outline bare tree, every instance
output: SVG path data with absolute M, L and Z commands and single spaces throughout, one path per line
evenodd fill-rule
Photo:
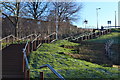
M 54 18 L 54 21 L 57 15 L 58 21 L 59 22 L 70 22 L 75 21 L 80 18 L 79 17 L 80 14 L 77 13 L 82 9 L 82 4 L 78 5 L 80 4 L 73 2 L 54 2 L 52 3 L 53 7 L 51 10 L 49 17 L 48 15 L 48 20 L 53 20 Z
M 54 22 L 52 21 L 56 22 L 56 38 L 57 40 L 58 38 L 57 34 L 58 36 L 60 34 L 61 36 L 61 32 L 59 31 L 63 31 L 66 30 L 66 34 L 69 34 L 71 30 L 71 26 L 67 26 L 70 24 L 73 22 L 74 22 L 80 18 L 79 14 L 80 15 L 78 12 L 81 11 L 82 7 L 82 4 L 80 4 L 73 2 L 52 2 L 51 11 L 50 9 L 50 14 L 49 14 L 47 19 L 49 20 L 47 21 L 51 21 Z M 64 26 L 64 30 L 63 27 L 63 25 Z M 67 24 L 65 25 L 63 24 Z M 62 29 L 61 27 L 62 25 Z M 66 28 L 68 29 L 65 29 Z
M 26 2 L 26 6 L 28 6 L 23 10 L 26 12 L 24 12 L 27 17 L 39 20 L 43 18 L 46 12 L 48 5 L 48 3 L 46 2 L 39 2 L 39 0 L 34 1 L 36 2 Z M 27 14 L 26 15 L 26 13 L 27 13 Z
M 2 2 L 2 9 L 3 7 L 2 15 L 3 15 L 7 18 L 8 18 L 15 28 L 15 36 L 18 37 L 18 21 L 20 20 L 18 20 L 20 16 L 20 15 L 22 12 L 23 7 L 23 3 L 21 2 L 16 2 L 18 1 L 14 2 Z M 10 16 L 14 16 L 15 17 L 10 17 Z
M 35 0 L 34 2 L 27 2 L 25 3 L 26 7 L 24 9 L 23 16 L 24 14 L 27 19 L 28 17 L 36 20 L 44 20 L 45 18 L 45 16 L 47 12 L 48 2 L 39 2 L 39 0 Z M 38 34 L 37 33 L 38 29 L 38 24 L 37 26 L 38 22 L 35 22 L 36 26 L 32 26 L 34 27 L 34 33 Z

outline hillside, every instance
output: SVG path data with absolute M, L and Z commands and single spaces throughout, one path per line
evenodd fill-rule
M 84 41 L 85 44 L 82 44 L 86 47 L 88 48 L 87 49 L 93 48 L 91 49 L 95 50 L 95 48 L 97 52 L 98 51 L 101 53 L 105 53 L 105 43 L 109 40 L 113 40 L 114 41 L 111 47 L 110 48 L 112 52 L 112 57 L 110 61 L 113 63 L 111 64 L 119 64 L 120 66 L 120 59 L 119 61 L 120 56 L 120 52 L 119 48 L 120 44 L 120 29 L 112 29 L 112 33 L 105 35 L 102 36 L 95 39 L 91 39 L 91 40 Z M 89 47 L 87 47 L 88 45 Z M 99 47 L 96 47 L 97 46 Z
M 105 42 L 111 39 L 115 40 L 114 41 L 114 44 L 120 44 L 120 32 L 112 32 L 112 33 L 105 35 L 102 36 L 95 39 L 88 40 L 87 42 L 102 43 L 107 43 Z
M 29 61 L 32 72 L 31 70 L 31 78 L 34 78 L 39 77 L 39 73 L 40 71 L 44 71 L 45 75 L 46 80 L 47 79 L 51 78 L 55 78 L 51 80 L 54 80 L 56 77 L 52 74 L 50 70 L 46 68 L 42 69 L 39 69 L 39 67 L 45 64 L 49 64 L 67 80 L 79 80 L 75 78 L 83 78 L 81 79 L 86 78 L 109 78 L 107 79 L 114 78 L 118 78 L 120 73 L 120 72 L 117 68 L 107 67 L 100 66 L 100 65 L 89 62 L 71 57 L 72 55 L 69 56 L 68 54 L 77 54 L 77 51 L 73 49 L 64 48 L 63 45 L 68 46 L 80 46 L 81 44 L 74 43 L 63 40 L 62 41 L 58 41 L 51 44 L 46 44 L 46 43 L 41 46 L 37 51 L 32 52 L 29 58 Z

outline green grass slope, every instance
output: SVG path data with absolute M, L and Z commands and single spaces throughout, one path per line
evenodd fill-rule
M 105 35 L 99 37 L 95 39 L 87 40 L 87 42 L 91 42 L 104 43 L 109 40 L 112 39 L 113 39 L 115 44 L 120 44 L 120 33 L 118 32 L 112 32 L 112 33 Z
M 30 56 L 29 55 L 29 60 L 31 71 L 31 78 L 41 77 L 38 75 L 40 75 L 39 72 L 43 71 L 46 79 L 47 80 L 47 79 L 52 80 L 59 80 L 54 78 L 57 78 L 48 68 L 39 69 L 39 67 L 45 64 L 49 64 L 59 73 L 67 80 L 79 80 L 81 78 L 83 79 L 84 78 L 109 78 L 107 79 L 112 78 L 118 78 L 120 73 L 120 72 L 117 68 L 107 67 L 103 67 L 99 65 L 95 64 L 82 60 L 75 59 L 70 56 L 63 54 L 62 53 L 62 52 L 67 53 L 74 53 L 76 52 L 71 49 L 69 49 L 61 47 L 60 46 L 64 44 L 67 45 L 78 46 L 79 44 L 69 42 L 64 40 L 65 41 L 58 41 L 54 43 L 50 44 L 44 44 L 36 51 L 32 52 Z M 49 78 L 53 78 L 54 79 L 51 79 Z M 79 79 L 77 79 L 75 78 L 79 78 Z

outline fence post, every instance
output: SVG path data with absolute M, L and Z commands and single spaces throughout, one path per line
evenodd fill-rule
M 35 41 L 35 51 L 37 48 L 37 38 Z
M 30 41 L 32 41 L 32 36 L 30 36 Z
M 90 34 L 90 39 L 92 39 L 92 34 Z
M 103 35 L 105 35 L 105 29 L 103 32 Z
M 39 45 L 41 42 L 41 38 L 39 38 Z
M 27 76 L 28 80 L 30 80 L 30 70 L 27 71 Z
M 6 47 L 8 43 L 7 38 L 6 37 L 5 42 L 6 44 L 7 42 Z
M 48 43 L 50 43 L 50 36 L 48 39 Z
M 45 42 L 43 43 L 46 43 L 46 38 L 45 40 L 44 38 Z
M 36 47 L 36 41 L 33 41 L 33 51 L 35 51 Z
M 24 53 L 22 54 L 23 58 L 22 56 L 23 60 L 23 65 L 22 63 L 23 73 L 24 71 L 25 64 L 24 59 Z
M 28 42 L 28 44 L 27 49 L 28 47 L 27 52 L 27 56 L 30 52 L 30 42 Z
M 33 52 L 35 49 L 35 41 L 33 41 Z
M 36 46 L 38 46 L 40 42 L 38 41 L 40 41 L 38 36 L 37 40 L 38 42 L 37 43 L 38 45 Z
M 31 41 L 31 53 L 33 50 L 33 43 Z
M 44 80 L 44 73 L 42 72 L 40 72 L 40 80 Z

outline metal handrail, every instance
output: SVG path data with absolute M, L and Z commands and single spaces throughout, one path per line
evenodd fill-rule
M 56 39 L 53 40 L 49 43 L 52 43 L 58 40 Z
M 42 35 L 40 34 L 33 40 L 32 40 L 31 44 L 32 43 L 36 40 L 38 40 L 36 39 Z
M 30 69 L 30 66 L 29 66 L 27 57 L 26 52 L 29 41 L 27 41 L 27 42 L 24 49 L 23 50 L 24 58 L 26 63 L 27 69 Z
M 20 39 L 11 34 L 11 35 L 8 36 L 1 39 L 0 41 L 1 41 L 7 38 L 12 37 L 16 38 L 20 40 Z
M 12 35 L 8 35 L 8 36 L 1 39 L 0 40 L 1 41 L 7 38 L 12 37 L 13 37 L 19 40 L 24 40 L 24 39 L 29 37 L 33 35 L 38 36 L 35 34 L 31 34 L 27 36 L 20 39 L 11 34 Z
M 54 32 L 49 35 L 43 38 L 45 39 L 49 37 L 54 34 L 56 34 L 56 32 Z
M 1 39 L 2 40 L 6 39 L 7 38 L 12 36 L 13 37 L 12 33 L 11 35 L 8 35 L 8 36 Z
M 79 37 L 77 37 L 71 40 L 73 40 L 79 39 L 80 37 L 91 35 L 98 33 L 98 32 L 92 32 L 92 33 L 84 33 L 80 35 Z M 99 31 L 103 33 L 104 31 Z M 66 37 L 65 39 L 67 39 Z M 106 30 L 105 30 L 106 31 Z
M 35 34 L 31 34 L 27 36 L 26 36 L 20 39 L 24 40 L 24 39 L 29 37 L 33 35 L 38 36 Z
M 64 77 L 63 77 L 55 70 L 54 69 L 51 65 L 47 64 L 40 66 L 40 68 L 48 67 L 56 76 L 62 80 L 65 80 Z

